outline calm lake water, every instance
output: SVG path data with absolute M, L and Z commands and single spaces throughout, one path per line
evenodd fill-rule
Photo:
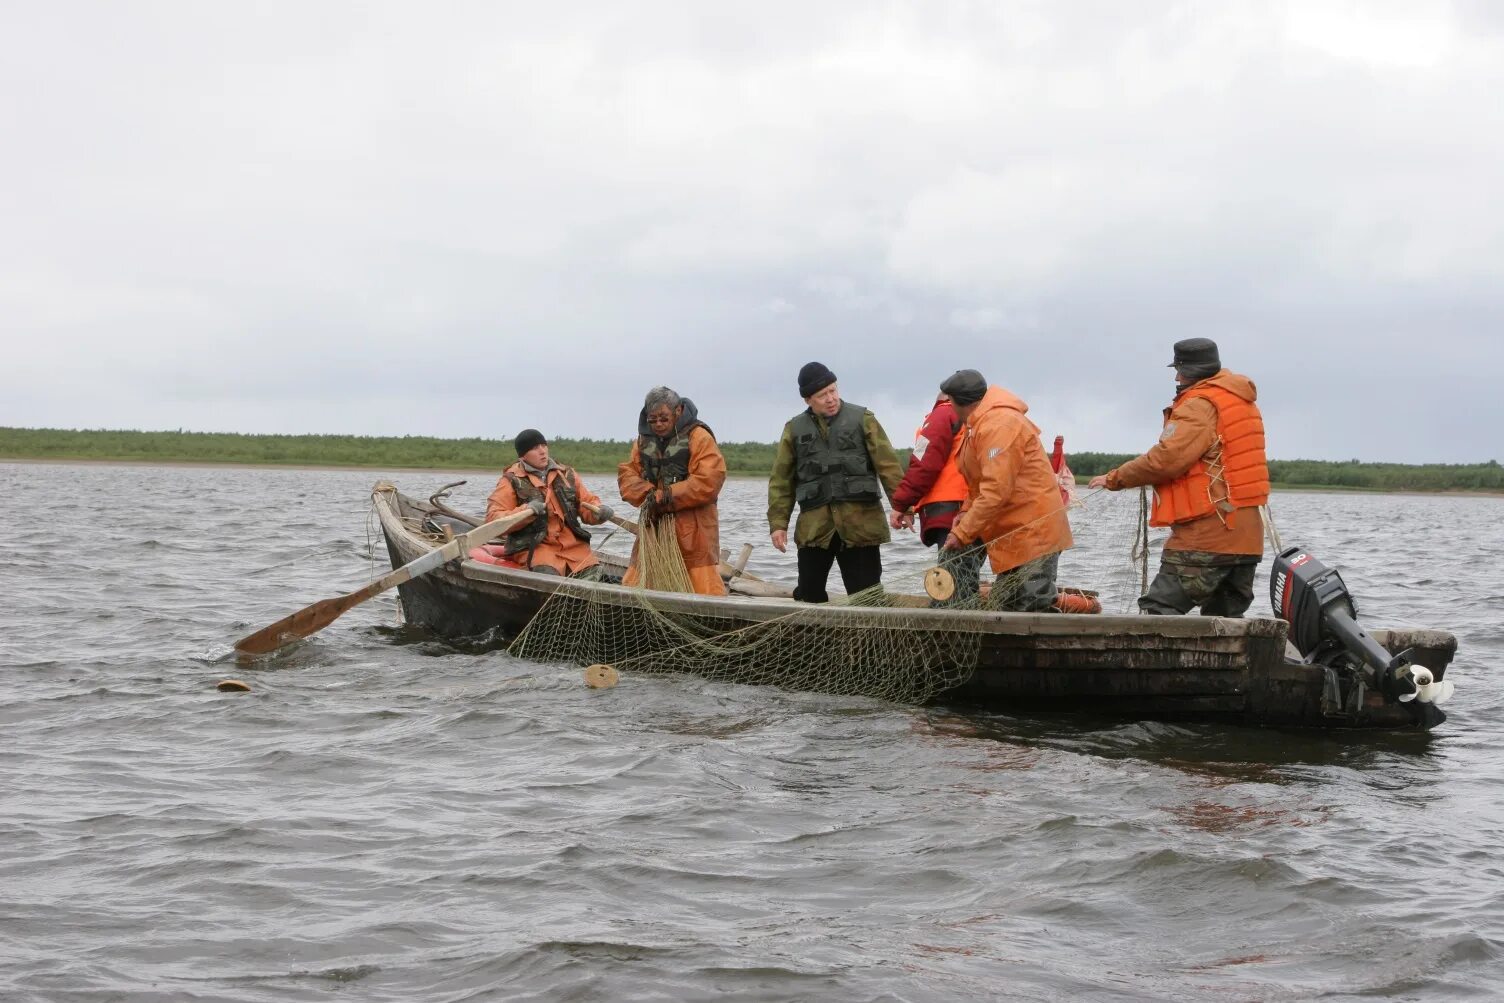
M 1498 664 L 1504 659 L 1504 499 L 1280 493 L 1272 504 L 1283 536 L 1342 570 L 1368 624 L 1439 627 L 1459 636 L 1450 719 L 1431 735 L 1327 735 L 953 712 L 668 677 L 627 677 L 613 691 L 586 690 L 576 669 L 462 652 L 400 625 L 392 598 L 375 599 L 264 668 L 235 665 L 234 638 L 382 573 L 385 556 L 367 504 L 376 472 L 0 464 L 0 490 L 13 524 L 0 546 L 0 1000 L 200 1000 L 1047 999 L 1504 998 L 1504 732 Z M 1137 497 L 1096 494 L 1072 515 L 1079 546 L 1062 561 L 1063 580 L 1104 590 L 1110 612 L 1130 608 L 1138 575 L 1128 559 Z M 788 579 L 793 561 L 766 545 L 763 483 L 732 481 L 723 500 L 723 543 L 756 542 L 753 570 Z M 908 536 L 886 554 L 890 582 L 915 582 L 928 553 Z M 416 496 L 461 475 L 385 474 Z M 456 504 L 480 509 L 494 474 L 474 474 Z M 216 680 L 246 678 L 252 694 L 217 693 Z M 614 501 L 609 477 L 585 480 Z

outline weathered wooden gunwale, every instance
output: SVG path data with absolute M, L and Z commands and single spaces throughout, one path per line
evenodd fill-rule
M 935 702 L 1007 710 L 1086 712 L 1138 718 L 1221 721 L 1295 727 L 1411 728 L 1417 715 L 1372 693 L 1358 720 L 1325 718 L 1321 711 L 1323 670 L 1286 659 L 1286 624 L 1278 619 L 1039 614 L 794 605 L 788 600 L 735 596 L 723 598 L 655 593 L 652 606 L 660 614 L 686 618 L 717 631 L 730 631 L 796 614 L 811 629 L 932 629 L 976 633 L 980 640 L 978 663 L 965 683 L 939 693 Z M 456 562 L 399 587 L 407 617 L 449 638 L 495 633 L 499 643 L 516 636 L 558 590 L 629 611 L 641 609 L 640 594 L 626 587 L 556 578 L 472 561 Z M 432 544 L 403 524 L 402 515 L 421 516 L 429 507 L 392 489 L 375 492 L 376 506 L 394 567 L 421 556 Z M 1375 639 L 1395 650 L 1409 645 L 1422 649 L 1421 662 L 1441 674 L 1455 649 L 1455 639 L 1439 631 L 1372 632 Z

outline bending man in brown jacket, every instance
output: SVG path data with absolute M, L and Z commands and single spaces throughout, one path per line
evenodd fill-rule
M 968 487 L 968 497 L 942 547 L 942 565 L 950 570 L 957 586 L 952 602 L 969 600 L 978 594 L 980 562 L 984 551 L 997 577 L 986 605 L 997 610 L 1040 613 L 1055 608 L 1058 554 L 1074 545 L 1060 489 L 1039 437 L 1039 429 L 1025 415 L 1028 407 L 1020 398 L 999 386 L 989 386 L 977 370 L 960 370 L 939 386 L 951 398 L 959 418 L 965 423 L 965 436 L 956 460 Z
M 1263 552 L 1263 525 L 1259 507 L 1267 502 L 1269 489 L 1264 430 L 1253 381 L 1222 368 L 1216 343 L 1206 338 L 1178 341 L 1174 347 L 1177 393 L 1172 406 L 1164 410 L 1164 428 L 1159 440 L 1148 452 L 1092 480 L 1089 487 L 1115 490 L 1152 484 L 1155 496 L 1149 524 L 1171 528 L 1158 573 L 1138 603 L 1142 613 L 1182 615 L 1199 606 L 1202 615 L 1241 617 L 1253 600 L 1255 571 Z
M 628 460 L 618 466 L 619 493 L 627 503 L 639 506 L 643 521 L 650 522 L 663 514 L 674 513 L 676 535 L 695 593 L 705 595 L 725 595 L 727 591 L 719 571 L 719 529 L 717 499 L 726 477 L 726 465 L 711 429 L 700 420 L 694 403 L 666 387 L 656 387 L 647 394 L 639 420 L 639 433 Z M 639 547 L 634 547 L 631 564 L 623 580 L 629 587 L 639 582 Z

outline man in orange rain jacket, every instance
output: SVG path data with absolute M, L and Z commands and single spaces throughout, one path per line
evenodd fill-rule
M 696 595 L 725 595 L 727 591 L 719 571 L 720 557 L 717 498 L 726 477 L 726 464 L 710 428 L 700 420 L 694 403 L 666 387 L 656 387 L 647 394 L 639 419 L 639 433 L 628 460 L 618 466 L 618 485 L 623 501 L 639 506 L 644 523 L 672 512 L 678 541 Z M 622 582 L 628 586 L 639 582 L 638 548 L 634 546 L 632 562 Z
M 955 601 L 977 596 L 980 560 L 984 550 L 997 577 L 987 603 L 989 608 L 1020 612 L 1046 612 L 1054 609 L 1057 596 L 1056 580 L 1059 554 L 1074 545 L 1061 492 L 1039 437 L 1039 429 L 1026 416 L 1027 404 L 1001 386 L 989 386 L 977 370 L 960 370 L 940 385 L 941 391 L 949 395 L 967 430 L 956 461 L 969 490 L 967 500 L 942 547 L 942 565 L 951 570 L 956 585 Z
M 589 545 L 591 535 L 583 524 L 599 525 L 613 514 L 578 478 L 573 469 L 550 460 L 548 442 L 537 429 L 526 429 L 516 437 L 514 444 L 519 460 L 504 471 L 488 499 L 486 521 L 495 520 L 524 505 L 532 510 L 534 518 L 503 536 L 503 552 L 509 559 L 535 572 L 577 577 L 595 567 L 599 561 Z
M 919 518 L 921 540 L 927 546 L 937 546 L 946 538 L 967 496 L 967 485 L 957 466 L 957 453 L 962 441 L 961 422 L 949 397 L 942 392 L 916 435 L 915 443 L 904 477 L 893 493 L 889 524 L 893 529 L 910 528 L 916 512 Z
M 1263 552 L 1263 525 L 1259 507 L 1268 502 L 1269 486 L 1263 421 L 1256 403 L 1256 387 L 1250 379 L 1222 368 L 1216 343 L 1203 337 L 1178 341 L 1174 347 L 1177 393 L 1172 406 L 1164 410 L 1164 427 L 1159 440 L 1148 452 L 1090 481 L 1089 487 L 1115 490 L 1152 484 L 1155 494 L 1150 525 L 1171 527 L 1157 575 L 1138 605 L 1144 614 L 1182 615 L 1199 606 L 1202 615 L 1240 617 L 1253 601 L 1255 572 Z

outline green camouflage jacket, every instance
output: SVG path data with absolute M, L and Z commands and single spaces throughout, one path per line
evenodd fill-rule
M 837 533 L 848 547 L 886 544 L 891 538 L 885 512 L 880 502 L 852 502 L 838 501 L 813 509 L 801 509 L 795 527 L 793 541 L 797 547 L 829 547 Z M 786 529 L 795 507 L 795 456 L 792 419 L 783 430 L 769 483 L 768 517 L 770 532 Z M 893 492 L 902 479 L 903 469 L 887 435 L 870 410 L 863 409 L 862 421 L 866 448 L 884 492 L 891 502 Z M 822 432 L 827 430 L 826 420 L 815 414 L 815 422 Z

